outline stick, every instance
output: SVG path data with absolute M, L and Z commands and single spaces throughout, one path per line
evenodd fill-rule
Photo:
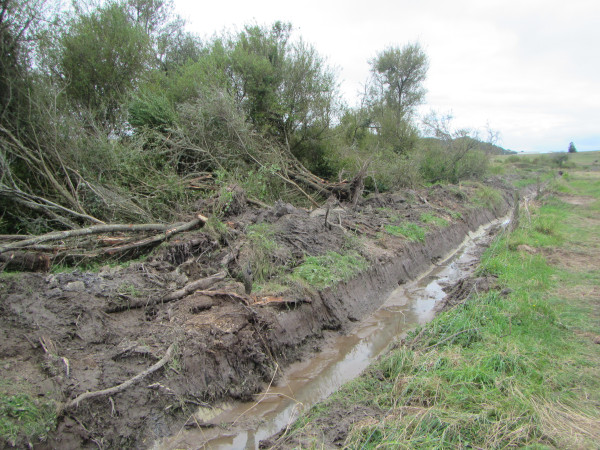
M 1 246 L 0 247 L 0 253 L 49 241 L 109 232 L 154 231 L 165 232 L 164 239 L 175 233 L 188 230 L 200 224 L 204 224 L 209 219 L 199 214 L 196 219 L 178 226 L 162 224 L 138 224 L 134 225 L 130 224 L 98 225 L 81 229 L 53 232 Z
M 197 291 L 197 293 L 211 297 L 228 297 L 233 299 L 238 300 L 248 306 L 252 303 L 247 296 L 242 296 L 238 294 L 232 292 L 216 291 L 212 291 L 200 290 L 202 291 Z
M 78 406 L 81 401 L 97 397 L 116 394 L 123 391 L 145 377 L 161 368 L 172 359 L 175 343 L 170 345 L 162 359 L 146 370 L 124 382 L 116 386 L 102 390 L 90 392 L 85 392 L 64 405 L 63 410 L 67 410 Z

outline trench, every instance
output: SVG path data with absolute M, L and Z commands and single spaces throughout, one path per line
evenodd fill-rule
M 392 343 L 405 336 L 410 330 L 433 319 L 436 304 L 445 297 L 444 288 L 473 273 L 478 263 L 482 248 L 486 247 L 495 235 L 494 230 L 506 228 L 510 220 L 508 216 L 489 223 L 470 233 L 460 245 L 413 280 L 395 289 L 374 313 L 357 323 L 350 332 L 342 335 L 332 332 L 324 340 L 318 352 L 308 359 L 293 364 L 283 369 L 279 368 L 280 378 L 250 403 L 226 403 L 210 408 L 199 408 L 187 423 L 195 427 L 189 429 L 184 426 L 174 435 L 154 442 L 152 448 L 157 450 L 178 449 L 258 449 L 260 441 L 269 437 L 292 424 L 297 417 L 313 405 L 329 396 L 345 383 L 360 375 L 363 370 Z

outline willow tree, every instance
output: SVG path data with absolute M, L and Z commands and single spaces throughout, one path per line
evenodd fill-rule
M 417 138 L 417 131 L 412 121 L 416 107 L 423 102 L 426 92 L 423 83 L 426 78 L 428 67 L 428 58 L 419 44 L 409 44 L 401 48 L 397 47 L 390 47 L 377 54 L 375 58 L 370 61 L 372 77 L 371 87 L 369 91 L 369 103 L 371 111 L 373 125 L 381 139 L 398 153 L 404 153 L 413 146 Z

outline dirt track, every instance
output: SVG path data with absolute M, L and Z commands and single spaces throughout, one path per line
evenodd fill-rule
M 247 399 L 271 380 L 275 364 L 286 365 L 318 347 L 319 339 L 327 329 L 343 332 L 380 305 L 364 299 L 383 299 L 395 286 L 409 280 L 460 243 L 469 231 L 507 213 L 513 201 L 512 193 L 504 190 L 504 201 L 493 210 L 472 208 L 465 200 L 470 197 L 469 187 L 463 187 L 461 196 L 454 189 L 435 187 L 424 191 L 374 196 L 361 202 L 356 209 L 337 207 L 330 210 L 330 221 L 341 226 L 326 226 L 324 210 L 308 211 L 281 204 L 263 210 L 242 209 L 237 216 L 228 218 L 229 238 L 219 241 L 204 231 L 192 232 L 159 248 L 147 261 L 124 268 L 106 267 L 96 273 L 25 274 L 0 278 L 0 359 L 0 375 L 20 391 L 64 403 L 87 391 L 95 391 L 118 385 L 147 369 L 162 358 L 168 346 L 175 343 L 175 357 L 164 367 L 116 395 L 93 398 L 63 412 L 57 430 L 44 445 L 53 448 L 142 448 L 180 428 L 194 408 L 224 398 Z M 361 239 L 358 251 L 370 262 L 370 268 L 348 282 L 320 291 L 300 286 L 289 293 L 284 302 L 263 302 L 261 297 L 246 297 L 242 283 L 228 276 L 212 286 L 209 293 L 194 293 L 166 303 L 160 299 L 194 281 L 224 271 L 236 275 L 245 265 L 248 226 L 262 222 L 271 224 L 278 250 L 271 255 L 272 263 L 292 267 L 308 255 L 317 255 L 342 248 L 350 231 Z M 382 227 L 391 222 L 391 215 L 416 223 L 424 212 L 433 212 L 449 221 L 449 226 L 429 229 L 424 245 L 382 233 Z M 459 212 L 462 218 L 453 218 L 449 211 Z

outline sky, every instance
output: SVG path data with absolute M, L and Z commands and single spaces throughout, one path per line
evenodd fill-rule
M 419 42 L 429 59 L 429 69 L 425 87 L 428 93 L 419 113 L 452 114 L 454 127 L 478 130 L 484 138 L 488 128 L 499 133 L 499 145 L 516 151 L 535 152 L 565 151 L 572 140 L 579 151 L 600 150 L 600 1 L 596 0 L 349 0 L 307 0 L 294 2 L 266 0 L 175 0 L 176 12 L 186 20 L 188 30 L 207 38 L 224 30 L 236 31 L 246 24 L 268 25 L 278 20 L 292 23 L 295 35 L 311 44 L 337 70 L 341 92 L 347 104 L 354 106 L 369 75 L 369 60 L 387 47 Z

